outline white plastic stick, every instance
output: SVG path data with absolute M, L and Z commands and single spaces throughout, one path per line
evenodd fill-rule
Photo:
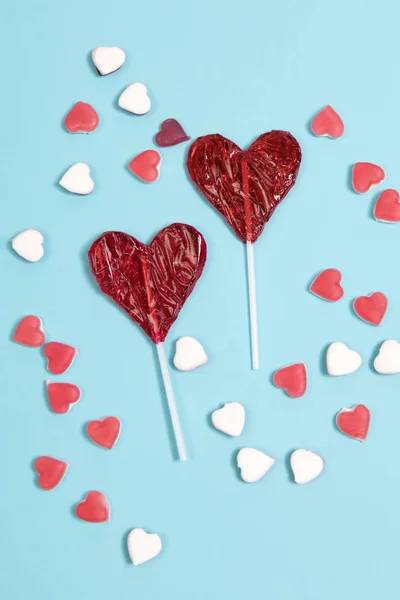
M 166 394 L 172 423 L 179 457 L 180 461 L 186 461 L 187 458 L 180 423 L 176 406 L 175 399 L 171 382 L 163 344 L 161 342 L 156 344 L 161 371 Z
M 250 316 L 251 338 L 252 360 L 252 369 L 256 371 L 259 367 L 258 333 L 258 331 L 256 297 L 256 287 L 253 244 L 249 241 L 246 242 L 247 258 L 248 285 Z

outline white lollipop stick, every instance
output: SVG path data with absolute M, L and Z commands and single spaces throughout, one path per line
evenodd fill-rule
M 183 437 L 178 414 L 176 406 L 175 399 L 171 382 L 163 344 L 162 342 L 156 344 L 157 351 L 165 390 L 166 394 L 172 423 L 179 457 L 180 461 L 186 461 L 187 457 L 184 444 Z
M 252 369 L 256 371 L 259 367 L 258 331 L 256 295 L 256 282 L 255 277 L 254 254 L 254 250 L 253 243 L 249 241 L 246 242 L 247 258 L 248 284 L 249 302 L 250 316 L 251 338 L 252 362 Z

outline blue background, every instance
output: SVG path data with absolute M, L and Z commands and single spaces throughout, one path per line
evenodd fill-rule
M 358 197 L 349 187 L 349 168 L 356 161 L 374 161 L 387 171 L 386 187 L 398 187 L 399 151 L 398 4 L 393 1 L 227 1 L 177 2 L 23 0 L 3 5 L 1 29 L 1 243 L 0 264 L 2 285 L 0 403 L 1 509 L 0 588 L 6 600 L 107 600 L 111 598 L 198 600 L 209 598 L 295 600 L 372 599 L 393 597 L 398 571 L 400 466 L 398 462 L 399 378 L 374 374 L 370 362 L 382 340 L 400 336 L 399 226 L 375 223 L 371 213 L 378 191 Z M 171 359 L 177 337 L 188 334 L 200 339 L 209 355 L 209 364 L 191 373 L 171 372 L 190 459 L 185 465 L 175 461 L 154 347 L 117 307 L 99 293 L 87 270 L 86 249 L 103 230 L 122 229 L 147 242 L 162 227 L 175 221 L 189 222 L 201 230 L 208 243 L 209 258 L 202 278 L 169 335 L 165 348 Z M 262 132 L 279 128 L 292 131 L 305 153 L 298 181 L 255 246 L 258 293 L 261 370 L 251 373 L 244 248 L 214 210 L 195 191 L 183 169 L 188 143 L 162 150 L 161 178 L 153 186 L 140 183 L 126 168 L 131 158 L 149 147 L 161 121 L 175 116 L 193 138 L 217 131 L 245 147 Z M 81 386 L 84 398 L 65 416 L 51 413 L 44 394 L 45 364 L 41 351 L 12 344 L 11 335 L 18 320 L 27 313 L 40 315 L 49 339 L 74 344 L 81 352 L 65 379 Z M 336 411 L 359 402 L 367 403 L 372 413 L 370 436 L 364 446 L 342 435 L 333 427 Z M 125 535 L 135 525 L 160 534 L 165 548 L 158 558 L 136 569 L 128 560 Z M 276 464 L 263 480 L 252 486 L 240 481 L 234 463 L 236 451 L 243 446 L 254 446 L 276 458 Z M 313 449 L 324 457 L 327 467 L 320 478 L 307 486 L 295 486 L 288 470 L 288 454 L 298 446 Z M 354 375 L 335 379 L 324 373 L 325 346 L 338 339 L 361 353 L 364 365 Z M 306 363 L 310 380 L 305 397 L 293 401 L 270 383 L 274 369 L 298 360 Z M 243 402 L 248 420 L 241 438 L 231 439 L 210 427 L 210 413 L 227 401 Z M 71 466 L 61 486 L 48 494 L 37 488 L 31 462 L 43 453 L 67 460 Z M 85 439 L 85 422 L 113 413 L 122 419 L 122 434 L 113 452 L 103 451 Z M 367 326 L 351 313 L 353 297 L 379 290 L 389 297 L 389 309 L 381 328 Z M 74 518 L 74 506 L 91 489 L 103 490 L 111 503 L 111 524 L 92 525 Z M 100 116 L 100 128 L 90 136 L 68 135 L 61 125 L 68 110 L 79 99 L 93 104 Z M 345 296 L 338 304 L 324 303 L 306 291 L 316 272 L 331 266 L 342 270 Z M 77 160 L 89 163 L 96 185 L 94 193 L 83 198 L 66 193 L 57 184 L 62 173 Z M 11 237 L 31 226 L 45 235 L 45 258 L 35 265 L 23 261 L 10 248 Z M 150 114 L 139 118 L 117 109 L 118 94 L 134 80 L 146 83 L 153 103 Z M 308 130 L 311 118 L 329 102 L 345 121 L 345 135 L 337 141 L 313 137 Z M 94 71 L 89 52 L 98 45 L 118 45 L 127 52 L 127 62 L 119 72 L 101 79 Z

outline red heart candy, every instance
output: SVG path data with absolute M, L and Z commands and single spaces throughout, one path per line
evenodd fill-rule
M 47 491 L 55 488 L 62 480 L 68 468 L 68 463 L 48 456 L 39 456 L 34 463 L 34 467 L 38 474 L 38 484 L 40 488 Z
M 357 297 L 353 303 L 353 308 L 356 314 L 363 320 L 371 324 L 379 326 L 382 321 L 386 311 L 388 303 L 386 296 L 380 292 L 376 292 L 366 296 Z
M 385 179 L 385 173 L 383 169 L 375 164 L 363 162 L 359 162 L 354 164 L 352 172 L 352 184 L 355 191 L 360 194 L 368 192 L 369 190 L 378 185 Z
M 342 120 L 336 111 L 329 105 L 321 110 L 313 120 L 311 124 L 311 131 L 317 136 L 327 136 L 333 138 L 338 138 L 342 136 L 344 132 L 344 125 Z
M 17 343 L 32 347 L 41 347 L 45 341 L 45 335 L 42 327 L 42 323 L 40 319 L 32 314 L 23 318 L 19 323 L 14 333 L 13 340 Z
M 112 449 L 119 437 L 121 424 L 119 418 L 112 416 L 99 420 L 95 420 L 88 423 L 86 428 L 89 438 L 96 444 L 107 449 Z
M 307 384 L 307 377 L 305 363 L 297 363 L 278 370 L 274 373 L 273 380 L 274 385 L 285 390 L 290 397 L 295 398 L 301 397 L 305 393 Z
M 400 195 L 396 190 L 388 189 L 381 193 L 375 205 L 373 214 L 375 219 L 378 221 L 391 223 L 400 222 Z
M 190 139 L 182 127 L 177 120 L 171 118 L 164 121 L 161 125 L 160 130 L 155 137 L 155 141 L 159 147 L 168 147 L 176 145 Z
M 65 373 L 71 365 L 78 351 L 74 348 L 68 345 L 56 342 L 50 342 L 44 346 L 44 354 L 48 361 L 47 368 L 50 373 L 57 375 Z
M 337 414 L 336 421 L 337 426 L 342 433 L 358 440 L 363 441 L 367 438 L 370 422 L 370 411 L 365 405 L 359 404 L 350 409 L 344 408 Z
M 91 133 L 98 127 L 99 121 L 99 117 L 97 113 L 91 105 L 83 102 L 77 102 L 68 113 L 65 119 L 64 124 L 67 130 L 71 133 Z
M 333 268 L 329 268 L 320 273 L 312 282 L 310 288 L 310 292 L 323 299 L 328 301 L 335 302 L 341 299 L 344 293 L 342 286 L 340 285 L 341 279 L 341 274 L 339 270 Z
M 100 491 L 90 491 L 82 502 L 78 503 L 76 507 L 76 514 L 79 519 L 90 522 L 97 523 L 110 521 L 110 510 L 107 498 Z
M 190 177 L 198 189 L 221 214 L 243 242 L 255 242 L 261 234 L 266 223 L 271 217 L 275 209 L 295 183 L 301 160 L 301 151 L 298 142 L 290 133 L 283 131 L 272 131 L 261 135 L 245 152 L 229 139 L 218 134 L 208 135 L 197 139 L 188 150 L 187 166 Z
M 81 392 L 79 387 L 70 383 L 63 383 L 47 381 L 46 386 L 49 404 L 54 413 L 63 414 L 69 411 L 73 405 L 80 400 Z
M 154 343 L 163 342 L 183 305 L 191 293 L 203 270 L 206 259 L 206 244 L 202 235 L 192 226 L 176 223 L 161 230 L 147 246 L 126 233 L 118 232 L 106 232 L 95 241 L 89 250 L 88 255 L 91 269 L 102 291 L 113 299 L 141 327 Z
M 161 161 L 160 154 L 154 150 L 146 150 L 132 159 L 128 166 L 129 170 L 140 179 L 146 183 L 151 183 L 156 181 L 159 177 L 159 173 Z

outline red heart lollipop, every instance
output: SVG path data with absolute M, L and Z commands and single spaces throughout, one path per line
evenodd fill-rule
M 187 167 L 191 178 L 198 189 L 223 216 L 243 242 L 255 242 L 262 232 L 266 222 L 270 219 L 276 207 L 295 184 L 301 161 L 301 150 L 297 141 L 290 133 L 283 131 L 273 131 L 263 134 L 246 150 L 242 150 L 233 142 L 217 133 L 198 138 L 190 147 L 187 160 Z
M 88 253 L 91 269 L 102 291 L 113 299 L 145 332 L 156 344 L 164 341 L 170 328 L 176 319 L 183 305 L 192 291 L 203 270 L 206 258 L 206 244 L 202 235 L 192 226 L 176 223 L 160 231 L 148 246 L 129 235 L 121 232 L 106 232 L 94 242 Z
M 296 180 L 301 160 L 301 149 L 296 139 L 288 132 L 278 130 L 262 134 L 247 150 L 243 150 L 230 140 L 218 134 L 207 135 L 196 140 L 190 147 L 187 160 L 187 167 L 190 176 L 197 188 L 222 215 L 238 236 L 246 244 L 247 256 L 252 360 L 252 369 L 259 369 L 255 273 L 253 244 L 258 239 L 277 206 L 293 186 Z

